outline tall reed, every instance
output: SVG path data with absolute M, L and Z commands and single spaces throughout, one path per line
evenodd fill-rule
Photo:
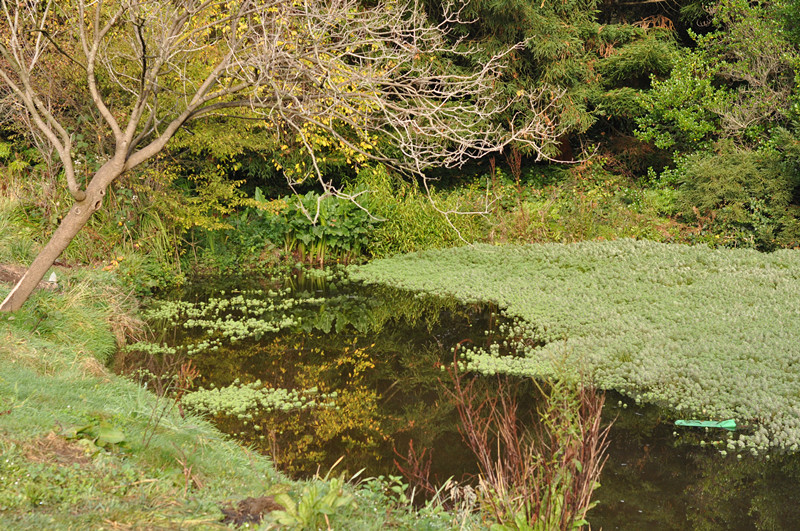
M 537 418 L 520 419 L 518 402 L 508 379 L 501 379 L 496 391 L 479 392 L 475 387 L 476 377 L 466 382 L 455 363 L 450 371 L 453 387 L 451 392 L 461 421 L 461 435 L 477 458 L 480 471 L 478 488 L 481 510 L 498 524 L 493 528 L 543 530 L 570 529 L 587 524 L 586 515 L 593 505 L 591 498 L 606 460 L 609 426 L 601 427 L 601 415 L 605 397 L 594 388 L 581 384 L 575 386 L 559 381 L 538 385 L 546 401 Z

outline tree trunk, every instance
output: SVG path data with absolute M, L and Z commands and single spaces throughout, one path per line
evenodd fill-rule
M 0 305 L 0 312 L 16 311 L 26 302 L 39 283 L 63 251 L 85 225 L 91 217 L 102 205 L 102 201 L 107 185 L 122 172 L 112 172 L 107 168 L 101 168 L 86 190 L 86 198 L 82 201 L 75 203 L 61 222 L 49 241 L 36 257 L 27 271 Z
M 560 153 L 558 161 L 563 162 L 574 162 L 574 155 L 570 140 L 570 135 L 565 134 L 557 139 L 557 142 L 559 147 Z

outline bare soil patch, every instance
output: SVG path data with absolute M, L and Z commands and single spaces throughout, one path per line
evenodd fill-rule
M 29 442 L 24 445 L 24 452 L 27 459 L 34 462 L 56 464 L 56 465 L 65 466 L 76 464 L 83 466 L 91 465 L 91 458 L 87 456 L 83 447 L 76 443 L 65 439 L 52 432 L 47 435 Z
M 283 506 L 276 502 L 272 496 L 263 496 L 257 498 L 249 497 L 239 502 L 235 508 L 231 506 L 222 508 L 222 511 L 225 516 L 222 523 L 233 523 L 236 525 L 242 525 L 246 523 L 257 523 L 261 521 L 265 513 L 277 510 L 284 510 Z

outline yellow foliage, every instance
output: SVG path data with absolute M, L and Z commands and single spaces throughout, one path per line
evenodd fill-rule
M 194 174 L 190 177 L 193 187 L 188 198 L 185 193 L 171 185 L 179 178 L 181 168 L 171 162 L 159 161 L 153 165 L 143 168 L 136 179 L 131 179 L 130 186 L 134 192 L 141 196 L 150 198 L 150 205 L 175 224 L 185 229 L 197 226 L 212 230 L 228 227 L 221 216 L 230 213 L 245 202 L 245 197 L 239 188 L 243 181 L 229 180 L 226 176 L 225 169 L 219 166 Z
M 318 387 L 322 393 L 337 392 L 334 408 L 318 408 L 287 413 L 278 412 L 266 415 L 257 421 L 259 425 L 268 427 L 270 435 L 268 450 L 278 465 L 292 473 L 313 473 L 334 444 L 345 453 L 359 454 L 359 459 L 369 458 L 380 459 L 379 445 L 389 438 L 382 425 L 383 418 L 379 412 L 377 391 L 368 388 L 365 381 L 368 371 L 374 367 L 368 347 L 356 347 L 355 342 L 337 352 L 328 352 L 317 349 L 311 350 L 315 358 L 320 356 L 323 360 L 318 363 L 307 362 L 297 366 L 292 383 L 296 388 Z M 300 345 L 295 345 L 301 355 L 303 351 Z

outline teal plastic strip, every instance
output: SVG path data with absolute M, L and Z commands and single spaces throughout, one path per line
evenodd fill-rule
M 679 420 L 675 421 L 676 426 L 692 427 L 719 428 L 734 431 L 738 428 L 734 419 L 727 419 L 729 420 L 717 421 L 687 420 Z

